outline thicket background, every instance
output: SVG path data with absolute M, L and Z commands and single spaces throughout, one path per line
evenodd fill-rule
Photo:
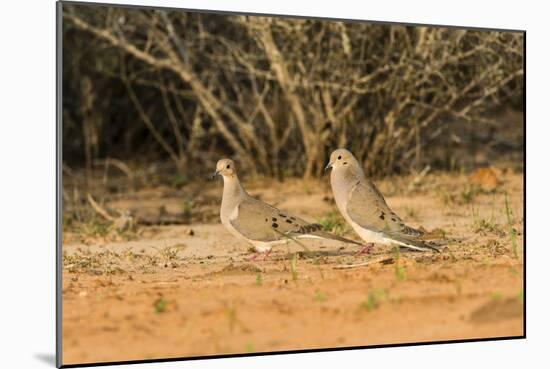
M 63 17 L 63 160 L 66 173 L 83 168 L 88 175 L 111 164 L 129 175 L 141 168 L 171 170 L 189 179 L 210 172 L 218 158 L 229 156 L 235 158 L 249 175 L 260 174 L 281 178 L 285 176 L 319 176 L 330 152 L 337 147 L 347 147 L 360 158 L 369 174 L 380 175 L 418 171 L 428 166 L 450 170 L 509 157 L 519 162 L 523 151 L 523 34 L 517 33 L 314 20 L 308 19 L 237 16 L 159 10 L 65 5 Z

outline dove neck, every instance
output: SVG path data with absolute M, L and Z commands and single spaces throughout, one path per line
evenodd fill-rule
M 227 200 L 239 198 L 242 195 L 246 194 L 246 192 L 240 183 L 239 179 L 236 174 L 229 176 L 223 176 L 224 184 L 223 195 L 223 199 L 227 199 Z
M 349 165 L 351 166 L 337 168 L 336 170 L 331 173 L 331 178 L 333 181 L 342 182 L 342 184 L 349 184 L 354 185 L 357 181 L 365 179 L 364 173 L 361 168 L 355 165 Z

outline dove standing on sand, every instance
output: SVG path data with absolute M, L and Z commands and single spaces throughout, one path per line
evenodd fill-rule
M 332 169 L 330 179 L 332 189 L 336 204 L 344 218 L 367 244 L 369 248 L 375 243 L 389 245 L 394 244 L 420 251 L 426 251 L 430 250 L 439 251 L 426 241 L 422 240 L 423 232 L 407 226 L 389 207 L 384 198 L 372 181 L 366 178 L 361 166 L 352 153 L 345 149 L 339 149 L 332 152 L 329 162 L 324 170 Z
M 337 240 L 343 242 L 361 244 L 323 231 L 320 224 L 311 224 L 252 197 L 247 193 L 240 183 L 234 163 L 231 159 L 222 159 L 217 162 L 216 171 L 212 177 L 220 174 L 223 178 L 224 184 L 220 215 L 221 221 L 227 230 L 237 238 L 244 240 L 253 245 L 255 250 L 259 253 L 264 253 L 267 257 L 273 245 L 284 243 L 291 239 L 304 238 L 321 238 Z

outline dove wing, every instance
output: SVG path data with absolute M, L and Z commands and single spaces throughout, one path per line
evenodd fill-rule
M 401 241 L 402 239 L 409 240 L 413 240 L 423 233 L 404 224 L 402 220 L 387 204 L 384 198 L 372 181 L 368 180 L 358 181 L 358 182 L 349 192 L 346 210 L 350 218 L 360 226 L 369 230 L 382 233 L 389 237 Z
M 236 213 L 230 220 L 231 225 L 244 236 L 251 240 L 267 242 L 282 240 L 289 237 L 308 234 L 320 230 L 321 226 L 317 224 L 311 224 L 299 218 L 292 216 L 287 213 L 256 199 L 248 197 L 238 205 Z

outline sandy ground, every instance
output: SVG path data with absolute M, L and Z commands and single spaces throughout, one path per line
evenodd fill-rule
M 523 178 L 522 174 L 500 173 L 498 188 L 490 193 L 471 191 L 468 177 L 461 175 L 427 175 L 412 187 L 410 178 L 391 178 L 378 182 L 390 205 L 408 224 L 430 230 L 443 229 L 450 241 L 439 253 L 395 252 L 389 247 L 377 246 L 370 255 L 354 256 L 359 249 L 331 241 L 303 241 L 314 254 L 307 253 L 294 243 L 276 248 L 267 260 L 249 261 L 248 246 L 233 238 L 215 218 L 222 186 L 220 182 L 206 185 L 204 206 L 194 205 L 198 214 L 211 214 L 207 221 L 182 225 L 141 227 L 129 236 L 89 236 L 65 231 L 63 249 L 63 364 L 321 348 L 374 345 L 409 342 L 523 335 Z M 336 209 L 327 183 L 292 180 L 266 187 L 261 181 L 247 184 L 251 193 L 279 207 L 313 222 L 321 220 Z M 166 209 L 177 208 L 182 201 L 178 197 L 144 191 L 108 202 L 110 208 L 154 207 L 160 204 Z M 359 263 L 372 260 L 369 266 L 337 270 L 336 266 Z M 509 202 L 510 219 L 505 209 L 505 191 Z M 511 231 L 515 228 L 515 247 Z M 346 236 L 356 237 L 351 230 Z

